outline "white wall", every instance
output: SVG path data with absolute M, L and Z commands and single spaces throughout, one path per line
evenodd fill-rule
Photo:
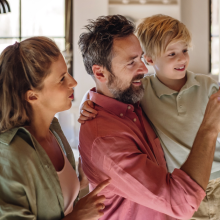
M 190 53 L 190 64 L 188 69 L 196 73 L 200 73 L 207 74 L 209 73 L 209 0 L 181 0 L 181 20 L 187 27 L 190 31 L 192 35 L 193 45 L 193 49 Z
M 80 34 L 84 31 L 83 27 L 88 24 L 88 19 L 95 19 L 99 16 L 108 14 L 108 0 L 74 0 L 74 11 L 73 15 L 74 23 L 74 45 L 73 43 L 74 49 L 74 67 L 73 71 L 74 77 L 78 83 L 78 85 L 75 90 L 75 100 L 73 104 L 74 106 L 78 106 L 80 103 L 83 96 L 87 90 L 95 86 L 94 80 L 86 73 L 83 63 L 82 58 L 80 51 L 78 47 L 78 41 Z

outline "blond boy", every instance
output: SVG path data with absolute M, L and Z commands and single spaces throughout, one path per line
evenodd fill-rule
M 155 75 L 144 77 L 143 84 L 145 88 L 144 96 L 141 102 L 142 108 L 150 119 L 161 141 L 167 163 L 168 171 L 172 173 L 175 168 L 180 168 L 187 158 L 193 144 L 194 139 L 201 124 L 209 98 L 212 94 L 218 91 L 219 87 L 216 81 L 207 75 L 195 74 L 187 70 L 189 59 L 188 49 L 191 44 L 191 37 L 189 32 L 185 25 L 179 21 L 171 17 L 163 15 L 154 15 L 143 20 L 137 29 L 137 35 L 141 43 L 144 53 L 144 57 L 148 64 L 153 66 L 155 70 Z M 206 192 L 207 195 L 201 204 L 198 211 L 194 215 L 192 219 L 220 219 L 220 150 L 220 144 L 217 140 L 215 154 L 209 183 Z

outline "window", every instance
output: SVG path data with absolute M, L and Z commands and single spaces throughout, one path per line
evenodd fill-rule
M 215 75 L 219 75 L 219 0 L 211 0 L 211 73 Z
M 49 37 L 55 41 L 59 47 L 61 51 L 65 51 L 65 0 L 7 0 L 11 8 L 11 12 L 4 14 L 0 14 L 0 22 L 1 26 L 0 31 L 0 54 L 6 46 L 16 43 L 14 41 L 20 41 L 29 37 L 36 36 L 45 36 Z

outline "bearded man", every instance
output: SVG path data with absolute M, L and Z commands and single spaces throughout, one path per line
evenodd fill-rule
M 141 81 L 147 69 L 142 60 L 143 53 L 138 40 L 134 33 L 135 27 L 124 17 L 119 15 L 99 17 L 96 21 L 91 21 L 86 27 L 88 31 L 80 35 L 79 44 L 86 70 L 95 80 L 96 87 L 89 92 L 90 100 L 94 102 L 98 114 L 96 118 L 87 122 L 81 126 L 80 133 L 79 148 L 82 159 L 83 169 L 89 180 L 91 189 L 104 180 L 110 178 L 112 182 L 102 191 L 106 198 L 104 214 L 100 219 L 113 220 L 140 220 L 144 219 L 153 220 L 189 219 L 197 209 L 205 194 L 204 190 L 208 184 L 214 152 L 216 138 L 220 128 L 220 121 L 218 116 L 220 112 L 220 105 L 218 99 L 219 93 L 209 101 L 204 119 L 196 138 L 189 157 L 180 169 L 175 169 L 172 173 L 168 173 L 162 149 L 159 140 L 150 125 L 147 118 L 143 115 L 139 102 L 143 96 L 143 87 Z M 213 124 L 213 117 L 216 117 Z

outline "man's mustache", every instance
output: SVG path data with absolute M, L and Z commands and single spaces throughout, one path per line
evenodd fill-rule
M 143 79 L 144 75 L 145 74 L 141 74 L 139 75 L 138 75 L 132 78 L 132 83 L 134 80 L 138 80 Z

